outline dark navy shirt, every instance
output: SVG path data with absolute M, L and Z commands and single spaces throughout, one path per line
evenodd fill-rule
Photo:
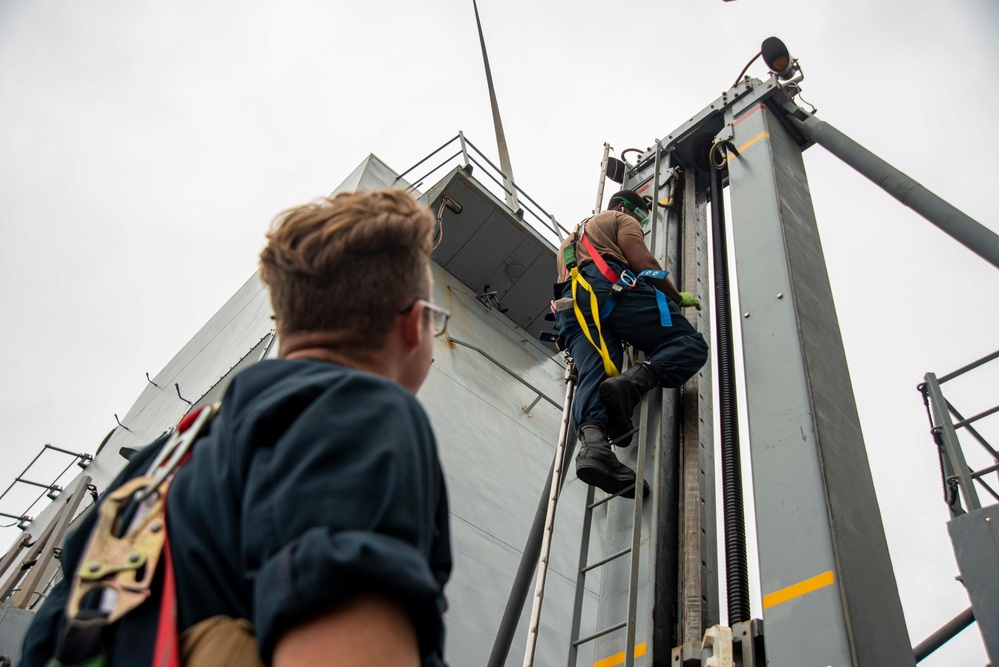
M 308 360 L 275 360 L 258 363 L 236 376 L 206 434 L 196 442 L 193 455 L 176 476 L 168 496 L 168 532 L 176 575 L 179 631 L 218 614 L 253 621 L 261 656 L 268 665 L 277 642 L 286 630 L 367 590 L 387 593 L 406 607 L 417 631 L 424 667 L 443 666 L 443 589 L 452 568 L 446 492 L 434 438 L 424 411 L 411 393 L 385 378 L 324 362 Z M 112 665 L 150 664 L 160 599 L 158 576 L 154 596 L 119 622 L 112 653 Z M 26 638 L 22 666 L 41 666 L 57 649 L 70 578 L 68 574 L 40 609 Z M 94 513 L 68 539 L 63 554 L 63 570 L 71 573 L 82 556 Z M 137 454 L 116 483 L 145 471 L 160 443 Z

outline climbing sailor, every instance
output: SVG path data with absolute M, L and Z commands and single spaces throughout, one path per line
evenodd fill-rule
M 619 446 L 629 446 L 633 411 L 643 395 L 655 386 L 679 387 L 698 371 L 707 359 L 707 343 L 680 312 L 682 307 L 702 308 L 692 293 L 679 292 L 645 244 L 643 228 L 649 224 L 649 204 L 639 193 L 624 189 L 611 197 L 608 209 L 581 222 L 560 247 L 557 257 L 558 282 L 554 287 L 554 309 L 558 330 L 575 362 L 579 375 L 572 412 L 580 447 L 575 463 L 578 478 L 607 492 L 634 498 L 635 473 L 617 459 L 611 449 L 612 440 Z M 627 343 L 646 354 L 645 360 L 622 373 L 623 343 Z

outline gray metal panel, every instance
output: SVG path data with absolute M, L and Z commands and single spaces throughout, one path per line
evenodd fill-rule
M 446 592 L 449 601 L 447 658 L 452 665 L 481 664 L 495 635 L 534 512 L 554 452 L 561 415 L 560 401 L 564 393 L 562 361 L 528 338 L 504 316 L 483 306 L 465 284 L 434 264 L 434 299 L 453 313 L 447 333 L 457 340 L 469 341 L 552 399 L 559 407 L 541 399 L 528 413 L 524 410 L 538 395 L 479 352 L 438 338 L 431 373 L 418 395 L 430 414 L 437 435 L 450 496 L 456 568 Z M 543 611 L 537 664 L 552 665 L 564 662 L 567 651 L 573 589 L 585 489 L 570 469 L 562 493 L 555 528 L 549 578 Z M 526 640 L 526 608 L 506 664 L 520 665 Z M 595 599 L 599 576 L 588 585 L 588 599 Z
M 775 667 L 810 665 L 901 665 L 914 663 L 884 535 L 799 148 L 766 107 L 754 107 L 735 121 L 734 142 L 741 154 L 729 161 L 734 234 L 742 318 L 744 357 L 768 662 Z
M 0 655 L 5 655 L 11 658 L 14 665 L 18 664 L 20 659 L 23 640 L 29 626 L 34 616 L 33 612 L 15 607 L 8 601 L 0 605 Z
M 983 638 L 991 664 L 999 663 L 999 575 L 999 504 L 988 507 L 963 514 L 951 520 L 948 525 L 963 583 L 968 590 L 977 623 Z
M 115 429 L 106 444 L 86 470 L 99 490 L 103 491 L 128 463 L 119 453 L 123 448 L 140 450 L 176 424 L 192 406 L 178 396 L 175 384 L 179 384 L 182 397 L 196 404 L 229 374 L 231 370 L 272 332 L 271 310 L 266 290 L 255 273 L 240 288 L 171 360 L 143 390 L 131 408 L 121 420 L 124 426 Z M 30 530 L 39 532 L 51 519 L 57 508 L 53 503 L 38 515 Z
M 408 188 L 410 183 L 398 178 L 398 174 L 379 158 L 371 153 L 366 159 L 332 192 L 330 196 L 344 192 L 352 192 L 384 188 Z
M 507 309 L 506 316 L 534 339 L 543 331 L 552 330 L 552 325 L 543 319 L 552 296 L 550 286 L 555 280 L 555 248 L 534 229 L 516 216 L 490 192 L 461 168 L 456 168 L 430 189 L 424 198 L 435 214 L 439 211 L 443 196 L 447 195 L 464 207 L 459 214 L 443 210 L 440 243 L 433 254 L 433 260 L 477 293 L 483 292 L 486 285 L 497 294 L 501 307 Z

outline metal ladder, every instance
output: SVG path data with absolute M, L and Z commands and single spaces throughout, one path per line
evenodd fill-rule
M 575 593 L 568 659 L 568 667 L 576 667 L 579 646 L 626 627 L 625 667 L 633 667 L 635 658 L 636 621 L 637 609 L 638 555 L 641 539 L 642 516 L 644 495 L 636 489 L 631 546 L 591 564 L 587 564 L 593 510 L 628 490 L 623 490 L 594 502 L 595 489 L 590 485 L 587 492 Z M 579 630 L 584 595 L 586 574 L 627 554 L 632 554 L 630 572 L 627 619 L 580 639 Z M 540 615 L 551 549 L 551 539 L 561 480 L 563 464 L 576 378 L 572 358 L 567 356 L 565 379 L 567 386 L 558 445 L 553 466 L 550 491 L 529 628 L 523 667 L 533 667 L 540 624 Z M 636 471 L 636 483 L 644 482 L 649 404 L 647 395 L 642 398 L 640 426 L 620 437 L 614 443 L 631 437 L 637 430 L 639 438 Z M 607 178 L 611 147 L 605 141 L 603 151 L 594 215 L 601 210 L 605 183 Z M 659 194 L 662 145 L 657 138 L 652 189 L 658 199 Z M 656 206 L 653 210 L 651 245 L 655 247 L 656 225 Z
M 625 666 L 633 667 L 635 656 L 636 615 L 637 611 L 638 554 L 641 538 L 643 493 L 636 490 L 634 504 L 634 514 L 631 546 L 591 564 L 587 565 L 593 510 L 628 491 L 632 486 L 594 502 L 595 490 L 591 485 L 587 490 L 586 506 L 581 534 L 581 546 L 576 584 L 568 659 L 568 667 L 575 667 L 579 646 L 622 628 L 626 628 Z M 586 574 L 627 554 L 632 554 L 630 572 L 627 619 L 580 639 L 579 633 L 584 595 Z M 573 362 L 569 357 L 564 378 L 567 386 L 559 437 L 552 474 L 551 484 L 528 632 L 528 640 L 523 663 L 523 667 L 533 667 L 540 625 L 540 619 L 551 549 L 551 540 L 561 481 L 564 455 L 571 418 L 571 408 L 575 390 L 576 376 Z M 640 425 L 614 442 L 622 441 L 638 432 L 639 436 L 636 471 L 636 480 L 644 481 L 646 450 L 646 428 L 648 412 L 648 400 L 642 397 Z

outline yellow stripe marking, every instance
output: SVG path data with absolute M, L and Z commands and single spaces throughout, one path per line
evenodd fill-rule
M 834 583 L 834 575 L 833 571 L 829 571 L 798 583 L 776 591 L 763 597 L 763 610 L 767 609 L 831 585 Z
M 619 653 L 598 661 L 594 663 L 594 667 L 616 667 L 625 663 L 625 653 L 623 651 Z M 634 657 L 643 657 L 646 653 L 646 643 L 644 642 L 635 646 Z
M 740 154 L 760 140 L 764 138 L 769 138 L 769 132 L 763 132 L 758 135 L 746 143 L 736 149 Z M 731 160 L 735 155 L 731 153 L 727 155 L 727 160 Z

